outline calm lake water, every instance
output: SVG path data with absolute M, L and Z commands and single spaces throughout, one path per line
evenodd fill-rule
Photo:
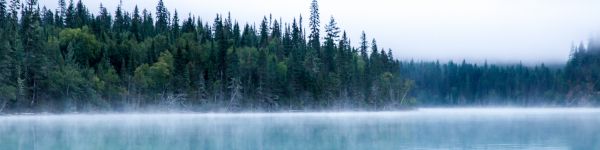
M 199 149 L 203 150 L 256 149 L 278 150 L 283 149 L 299 150 L 312 149 L 357 149 L 361 150 L 374 149 L 498 149 L 558 149 L 588 150 L 600 149 L 600 109 L 523 109 L 501 108 L 459 109 L 420 109 L 415 111 L 401 112 L 347 113 L 288 113 L 266 114 L 122 114 L 100 115 L 69 115 L 11 116 L 0 116 L 0 149 L 13 150 L 23 149 L 28 150 L 71 150 L 126 150 L 130 149 L 141 150 L 178 150 Z

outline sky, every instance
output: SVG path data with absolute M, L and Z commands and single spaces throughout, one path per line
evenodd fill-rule
M 329 21 L 330 17 L 334 17 L 342 29 L 347 31 L 355 47 L 358 43 L 361 32 L 365 31 L 369 39 L 376 38 L 378 47 L 392 50 L 396 58 L 420 60 L 461 61 L 465 59 L 471 62 L 490 62 L 513 63 L 517 62 L 530 63 L 564 63 L 568 58 L 572 45 L 587 41 L 600 33 L 600 0 L 595 0 L 319 0 L 322 28 Z M 274 18 L 280 18 L 285 22 L 290 22 L 301 14 L 304 18 L 304 25 L 308 25 L 309 8 L 311 0 L 163 0 L 170 11 L 178 10 L 180 18 L 187 18 L 189 13 L 211 23 L 217 13 L 226 15 L 230 11 L 232 18 L 241 23 L 259 24 L 263 17 L 272 14 Z M 82 0 L 95 15 L 101 3 L 113 13 L 120 0 Z M 123 0 L 123 7 L 132 11 L 135 5 L 155 12 L 156 0 Z M 57 8 L 57 0 L 39 0 L 40 4 L 52 8 Z

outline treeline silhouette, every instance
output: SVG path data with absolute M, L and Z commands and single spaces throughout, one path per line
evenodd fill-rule
M 599 60 L 597 46 L 577 46 L 566 68 L 552 69 L 545 66 L 529 67 L 521 65 L 481 65 L 465 63 L 452 63 L 400 61 L 394 58 L 390 50 L 380 49 L 375 39 L 369 40 L 363 31 L 357 47 L 352 47 L 348 35 L 338 27 L 332 16 L 323 28 L 327 35 L 321 36 L 321 23 L 317 0 L 312 0 L 307 30 L 303 28 L 303 17 L 294 18 L 291 24 L 270 16 L 264 16 L 258 27 L 247 23 L 241 24 L 231 18 L 230 13 L 225 16 L 218 14 L 213 21 L 204 21 L 191 15 L 181 20 L 177 11 L 169 12 L 163 1 L 159 0 L 155 11 L 141 10 L 136 6 L 132 12 L 127 11 L 119 5 L 114 13 L 110 13 L 103 5 L 95 15 L 81 2 L 58 0 L 59 8 L 54 10 L 39 6 L 37 0 L 27 0 L 22 3 L 17 0 L 0 0 L 0 81 L 0 112 L 70 112 L 179 110 L 184 111 L 280 111 L 303 110 L 386 110 L 407 108 L 416 105 L 477 105 L 500 104 L 531 105 L 571 105 L 594 104 L 598 99 L 598 68 Z
M 436 62 L 423 62 L 405 61 L 400 63 L 401 74 L 417 83 L 412 93 L 419 101 L 420 105 L 431 106 L 492 106 L 496 105 L 505 106 L 596 106 L 600 101 L 600 46 L 597 39 L 591 39 L 587 45 L 581 44 L 572 48 L 569 60 L 565 66 L 557 66 L 549 67 L 543 64 L 535 66 L 526 66 L 520 63 L 511 65 L 479 64 L 468 63 L 464 61 L 460 63 L 450 62 L 443 64 Z
M 22 3 L 17 0 L 10 1 L 0 0 L 1 37 L 0 112 L 57 112 L 159 110 L 170 109 L 192 111 L 242 111 L 314 110 L 333 109 L 363 109 L 368 110 L 401 108 L 416 103 L 407 94 L 412 86 L 411 82 L 399 76 L 400 64 L 391 54 L 391 50 L 379 49 L 374 41 L 369 45 L 363 32 L 361 48 L 352 47 L 346 33 L 341 31 L 333 17 L 324 27 L 326 35 L 320 36 L 321 26 L 317 2 L 313 1 L 308 21 L 310 30 L 303 29 L 303 16 L 287 24 L 280 19 L 265 16 L 258 27 L 248 24 L 240 24 L 228 16 L 219 15 L 212 21 L 205 21 L 191 16 L 181 20 L 177 11 L 170 13 L 162 0 L 158 2 L 155 13 L 135 7 L 133 12 L 127 12 L 120 4 L 114 13 L 109 13 L 105 7 L 101 6 L 96 16 L 80 1 L 67 3 L 63 0 L 59 0 L 59 9 L 39 8 L 36 0 L 28 0 Z

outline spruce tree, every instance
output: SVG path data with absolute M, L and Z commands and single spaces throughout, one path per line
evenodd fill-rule
M 362 57 L 363 61 L 368 62 L 368 55 L 367 51 L 368 47 L 368 43 L 367 41 L 365 32 L 363 31 L 360 38 L 361 42 L 360 43 L 360 54 Z
M 336 65 L 334 60 L 335 54 L 337 50 L 336 49 L 335 43 L 336 41 L 339 37 L 339 27 L 337 27 L 337 24 L 335 20 L 332 15 L 329 24 L 327 24 L 325 28 L 327 35 L 325 38 L 325 44 L 324 46 L 325 48 L 323 57 L 325 65 L 326 71 L 330 72 L 334 71 Z
M 82 27 L 86 25 L 87 25 L 88 21 L 89 13 L 85 5 L 83 4 L 82 0 L 79 0 L 77 3 L 76 8 L 75 25 L 75 27 Z
M 267 46 L 269 41 L 269 30 L 268 21 L 266 17 L 267 16 L 265 16 L 262 21 L 260 25 L 260 46 L 263 48 Z
M 121 34 L 125 29 L 126 24 L 125 17 L 125 13 L 122 9 L 122 0 L 120 0 L 116 10 L 115 13 L 115 18 L 113 26 L 113 31 L 117 34 Z
M 146 38 L 147 37 L 153 36 L 155 33 L 154 21 L 151 13 L 145 9 L 142 12 L 143 19 L 142 23 L 142 27 L 141 32 L 142 37 Z
M 169 27 L 169 19 L 170 17 L 169 12 L 164 4 L 163 0 L 159 0 L 158 4 L 156 8 L 156 16 L 157 18 L 155 27 L 157 33 L 160 33 L 168 31 Z
M 98 32 L 105 33 L 105 32 L 109 32 L 111 28 L 112 24 L 112 18 L 110 14 L 105 7 L 101 4 L 100 5 L 100 12 L 99 16 L 97 16 L 96 22 L 98 25 Z
M 131 25 L 130 29 L 129 29 L 134 36 L 135 36 L 136 40 L 141 41 L 142 39 L 142 16 L 140 16 L 140 12 L 137 5 L 136 5 L 134 9 L 132 21 L 131 19 Z
M 310 17 L 309 24 L 311 32 L 309 36 L 309 45 L 312 49 L 316 50 L 317 54 L 321 55 L 320 54 L 320 44 L 321 46 L 320 39 L 320 19 L 319 8 L 317 0 L 313 0 L 311 4 L 310 11 Z
M 179 18 L 177 10 L 175 10 L 174 13 L 172 23 L 171 29 L 173 40 L 175 37 L 179 37 L 181 28 L 179 22 L 180 21 Z
M 69 3 L 69 4 L 65 12 L 65 26 L 69 28 L 75 28 L 76 26 L 76 10 L 74 5 L 73 0 L 70 0 Z
M 67 6 L 65 2 L 65 0 L 59 0 L 59 11 L 56 12 L 56 13 L 58 16 L 56 20 L 56 24 L 60 27 L 63 27 L 64 25 L 65 20 L 67 13 Z
M 272 26 L 271 38 L 274 39 L 279 39 L 283 36 L 282 35 L 281 27 L 278 21 L 276 20 L 275 20 Z

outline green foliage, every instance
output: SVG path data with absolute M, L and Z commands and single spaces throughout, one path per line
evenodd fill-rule
M 79 69 L 78 69 L 72 65 L 68 65 L 64 66 L 60 66 L 49 73 L 48 81 L 49 83 L 48 92 L 53 94 L 53 98 L 59 101 L 54 105 L 61 106 L 66 106 L 64 107 L 59 107 L 54 109 L 67 110 L 71 110 L 76 109 L 77 105 L 77 100 L 89 100 L 90 96 L 86 91 L 86 83 L 88 82 L 83 76 Z
M 561 83 L 564 79 L 562 77 L 562 70 L 558 67 L 554 68 L 550 68 L 544 65 L 529 67 L 522 64 L 508 65 L 471 64 L 464 61 L 458 64 L 451 61 L 446 64 L 441 64 L 437 62 L 410 62 L 401 62 L 401 71 L 404 76 L 415 81 L 415 85 L 414 94 L 421 104 L 428 105 L 522 105 L 526 106 L 533 105 L 565 105 L 563 99 L 566 91 Z
M 100 45 L 96 39 L 94 35 L 89 33 L 89 28 L 85 27 L 81 29 L 80 28 L 74 29 L 66 29 L 60 32 L 59 36 L 60 46 L 63 53 L 68 53 L 68 51 L 73 51 L 74 55 L 74 60 L 81 65 L 88 66 L 94 66 L 98 61 L 100 54 Z
M 570 105 L 578 105 L 595 104 L 600 102 L 600 45 L 598 45 L 598 39 L 592 39 L 586 47 L 582 44 L 573 47 L 570 58 L 565 69 L 565 75 L 566 80 L 563 86 L 567 86 L 566 103 Z
M 225 16 L 219 14 L 214 21 L 205 21 L 193 17 L 183 18 L 176 12 L 171 16 L 163 1 L 159 0 L 154 18 L 149 10 L 134 8 L 132 14 L 120 4 L 112 16 L 102 5 L 97 15 L 92 15 L 81 1 L 67 3 L 59 0 L 59 9 L 38 10 L 36 1 L 28 1 L 24 4 L 14 0 L 9 3 L 0 0 L 0 112 L 55 111 L 87 111 L 132 110 L 160 107 L 176 108 L 195 111 L 242 110 L 252 111 L 257 110 L 267 111 L 325 109 L 350 109 L 373 110 L 395 109 L 420 105 L 472 105 L 505 104 L 527 105 L 542 104 L 571 105 L 594 104 L 600 101 L 600 87 L 599 46 L 593 45 L 575 47 L 566 68 L 543 66 L 470 64 L 465 62 L 453 63 L 400 61 L 393 58 L 391 51 L 386 52 L 377 45 L 375 39 L 369 42 L 365 33 L 361 35 L 358 47 L 352 47 L 349 38 L 337 25 L 333 16 L 324 28 L 326 34 L 321 42 L 321 23 L 317 0 L 313 0 L 310 8 L 309 31 L 304 31 L 302 15 L 290 24 L 266 15 L 258 26 L 234 22 L 230 14 Z
M 17 94 L 17 90 L 16 87 L 8 85 L 1 85 L 0 88 L 0 113 L 2 113 L 5 109 L 10 101 L 12 101 L 16 99 L 17 97 L 16 92 Z
M 135 69 L 135 73 L 134 77 L 136 81 L 141 87 L 145 89 L 150 90 L 149 92 L 163 92 L 168 89 L 166 89 L 170 80 L 172 76 L 173 66 L 173 56 L 167 50 L 160 55 L 158 62 L 151 65 L 145 64 Z

